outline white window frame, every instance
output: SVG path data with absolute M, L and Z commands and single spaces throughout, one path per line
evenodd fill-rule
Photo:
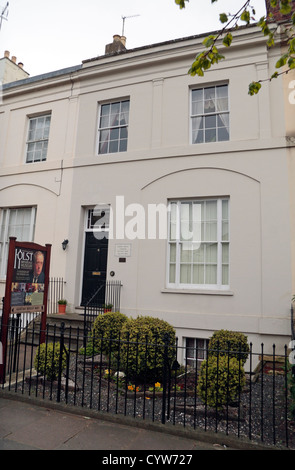
M 36 217 L 36 207 L 13 207 L 11 208 L 4 208 L 0 209 L 0 251 L 1 249 L 0 258 L 0 277 L 5 279 L 7 270 L 7 265 L 9 245 L 9 237 L 13 236 L 17 236 L 17 241 L 22 241 L 33 242 L 34 240 L 35 223 Z M 16 233 L 16 229 L 9 230 L 10 220 L 13 211 L 31 210 L 28 239 L 24 240 L 20 233 Z
M 97 151 L 98 155 L 109 155 L 107 154 L 126 152 L 128 148 L 129 121 L 130 109 L 130 98 L 128 97 L 126 98 L 118 99 L 105 102 L 99 104 L 98 128 L 98 132 Z M 111 106 L 120 105 L 120 116 L 122 109 L 122 103 L 128 103 L 128 108 L 127 121 L 123 124 L 119 122 L 118 124 L 112 126 L 112 123 L 108 122 L 108 125 L 102 125 L 102 113 L 103 107 L 107 106 Z M 111 139 L 111 132 L 118 131 L 118 139 Z M 107 140 L 101 140 L 102 132 L 109 133 Z M 118 142 L 117 149 L 110 148 L 110 142 Z M 122 141 L 126 141 L 126 148 L 120 150 L 120 145 Z M 107 146 L 106 151 L 101 151 L 101 146 L 103 143 Z M 126 137 L 121 137 L 121 133 L 124 128 L 126 131 Z M 107 115 L 110 116 L 111 112 Z
M 183 360 L 184 358 L 184 364 L 186 364 L 195 368 L 200 365 L 203 361 L 207 359 L 207 357 L 206 352 L 207 354 L 209 340 L 205 338 L 197 338 L 185 337 L 184 340 L 184 355 Z M 193 352 L 193 357 L 188 356 L 188 353 L 187 355 L 189 349 L 194 351 Z M 193 342 L 193 346 L 188 345 L 188 340 L 192 341 Z M 203 358 L 202 355 L 202 351 L 203 353 Z
M 51 112 L 49 112 L 42 114 L 28 117 L 28 126 L 26 146 L 26 164 L 35 163 L 39 163 L 47 160 L 48 148 L 49 138 L 51 123 Z M 35 136 L 31 138 L 30 135 L 31 128 L 30 130 L 31 122 L 43 119 L 44 120 L 44 124 L 41 129 L 43 134 L 39 137 Z M 44 133 L 46 127 L 45 124 L 45 119 L 50 118 L 48 133 Z M 29 150 L 29 148 L 32 144 L 35 147 L 33 151 Z M 32 153 L 33 156 L 32 159 L 28 159 L 29 153 Z M 36 154 L 40 151 L 41 153 L 40 157 L 37 158 Z M 39 144 L 40 148 L 36 149 Z
M 224 291 L 229 290 L 230 262 L 230 202 L 229 197 L 213 197 L 215 198 L 189 199 L 182 199 L 170 200 L 168 206 L 168 233 L 167 264 L 167 274 L 166 285 L 168 289 L 175 289 Z M 194 243 L 208 245 L 213 244 L 217 245 L 217 262 L 213 264 L 217 264 L 217 282 L 213 284 L 205 283 L 196 284 L 180 282 L 181 256 L 181 247 L 188 242 L 188 248 L 193 248 Z M 194 240 L 186 242 L 181 239 L 181 227 L 180 229 L 181 207 L 181 203 L 202 203 L 207 202 L 217 201 L 217 239 L 211 240 L 204 240 L 200 239 L 199 241 Z M 222 213 L 222 201 L 228 201 L 228 239 L 223 240 L 222 231 L 223 226 Z M 175 239 L 171 237 L 171 211 L 172 204 L 176 206 L 176 214 Z M 222 255 L 223 245 L 228 244 L 228 259 L 227 263 L 223 262 Z M 228 283 L 224 284 L 222 272 L 223 266 L 227 266 L 227 271 Z M 171 245 L 176 245 L 175 261 L 171 261 Z M 170 269 L 171 265 L 175 266 L 175 270 L 174 283 L 170 279 Z M 183 264 L 191 265 L 192 270 L 197 263 L 183 262 Z M 204 266 L 209 264 L 207 260 L 204 260 Z
M 190 140 L 193 145 L 198 144 L 205 143 L 209 143 L 226 142 L 230 140 L 230 115 L 229 92 L 229 87 L 228 83 L 222 83 L 218 84 L 211 85 L 195 88 L 191 88 L 190 93 L 190 131 L 191 135 Z M 228 104 L 227 109 L 217 111 L 216 107 L 214 111 L 206 113 L 205 110 L 205 98 L 204 96 L 205 90 L 214 89 L 215 91 L 215 99 L 216 97 L 216 89 L 220 87 L 227 87 L 227 100 Z M 211 128 L 207 128 L 208 132 L 212 129 L 216 129 L 216 140 L 206 140 L 205 133 L 205 118 L 215 117 L 215 121 L 219 114 L 228 114 L 228 139 L 218 139 L 218 127 L 218 119 L 216 122 L 216 126 Z M 198 142 L 194 142 L 194 137 L 193 120 L 200 118 L 203 122 L 203 140 Z M 202 92 L 203 96 L 202 101 L 198 101 L 202 104 L 202 110 L 194 110 L 193 101 L 193 92 L 196 91 Z
M 110 232 L 111 216 L 111 209 L 110 205 L 106 204 L 98 204 L 97 206 L 88 208 L 86 209 L 85 220 L 85 232 Z M 102 223 L 99 222 L 101 217 Z

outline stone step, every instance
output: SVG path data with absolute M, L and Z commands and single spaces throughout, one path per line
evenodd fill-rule
M 84 342 L 84 316 L 76 313 L 70 313 L 68 314 L 53 314 L 47 315 L 46 323 L 47 325 L 47 331 L 46 333 L 48 342 L 59 341 L 62 324 L 64 324 L 64 335 L 65 345 L 70 347 L 71 351 L 76 351 L 78 347 L 82 347 Z M 26 341 L 31 344 L 38 345 L 39 343 L 40 328 L 41 316 L 38 316 L 29 324 L 27 332 L 24 330 L 21 335 L 21 341 Z M 33 336 L 33 331 L 34 333 L 34 339 Z
M 73 331 L 74 330 L 80 329 L 78 330 L 83 331 L 84 327 L 84 316 L 77 313 L 67 313 L 65 314 L 53 314 L 47 315 L 47 322 L 46 320 L 47 325 L 56 325 L 57 328 L 61 326 L 63 322 L 65 327 L 66 328 L 67 328 L 71 327 Z

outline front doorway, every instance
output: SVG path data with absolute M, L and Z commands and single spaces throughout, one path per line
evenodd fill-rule
M 92 305 L 102 307 L 105 302 L 105 290 L 107 275 L 108 245 L 109 219 L 109 208 L 100 206 L 93 209 L 88 209 L 87 216 L 85 238 L 84 263 L 82 289 L 82 296 L 81 305 L 85 305 L 92 299 Z

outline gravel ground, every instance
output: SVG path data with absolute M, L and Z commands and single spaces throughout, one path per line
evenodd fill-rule
M 212 431 L 225 432 L 226 434 L 249 438 L 253 441 L 273 445 L 295 449 L 295 423 L 286 417 L 285 379 L 283 375 L 274 376 L 263 374 L 263 381 L 260 376 L 256 382 L 247 381 L 246 387 L 241 396 L 239 406 L 232 406 L 217 414 L 215 410 L 207 408 L 193 393 L 176 392 L 172 391 L 170 397 L 166 399 L 165 408 L 165 422 Z M 161 422 L 163 415 L 163 393 L 150 393 L 144 391 L 142 385 L 138 391 L 126 391 L 125 386 L 119 390 L 113 380 L 99 379 L 99 369 L 92 362 L 85 367 L 84 361 L 81 357 L 77 362 L 73 355 L 70 364 L 67 396 L 64 384 L 60 393 L 60 401 L 74 405 L 112 413 L 123 414 L 139 419 L 146 419 Z M 44 382 L 39 376 L 37 385 L 36 380 L 33 376 L 24 382 L 20 378 L 16 388 L 22 392 L 53 400 L 57 400 L 57 390 L 56 383 Z M 188 377 L 186 382 L 187 392 L 195 389 Z M 273 400 L 274 392 L 275 384 L 275 400 Z

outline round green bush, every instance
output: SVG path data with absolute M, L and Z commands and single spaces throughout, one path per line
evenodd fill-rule
M 247 339 L 247 336 L 242 333 L 222 329 L 214 333 L 209 341 L 209 356 L 229 356 L 236 359 L 241 361 L 243 366 L 247 360 L 250 351 Z
M 34 366 L 38 373 L 44 376 L 49 380 L 55 380 L 58 376 L 60 365 L 60 342 L 54 343 L 43 343 L 38 347 L 34 361 Z M 62 370 L 64 370 L 67 364 L 67 347 L 62 353 Z
M 121 345 L 120 357 L 120 361 L 128 376 L 135 376 L 139 378 L 154 379 L 159 381 L 162 376 L 165 354 L 164 355 L 165 346 L 165 340 L 167 344 L 167 365 L 169 366 L 175 358 L 176 351 L 175 348 L 175 329 L 167 322 L 160 319 L 148 316 L 139 316 L 135 319 L 130 319 L 124 325 L 122 329 L 122 337 L 123 341 Z
M 245 372 L 241 362 L 234 358 L 223 356 L 217 357 L 211 356 L 209 359 L 202 362 L 197 389 L 199 395 L 203 402 L 209 406 L 219 409 L 225 405 L 234 403 L 236 401 L 246 382 L 245 377 Z
M 101 353 L 109 354 L 119 349 L 119 345 L 118 342 L 123 325 L 128 321 L 128 317 L 120 312 L 107 312 L 98 316 L 95 321 L 91 333 L 91 338 L 88 346 L 94 350 L 94 352 L 98 353 L 103 352 Z

